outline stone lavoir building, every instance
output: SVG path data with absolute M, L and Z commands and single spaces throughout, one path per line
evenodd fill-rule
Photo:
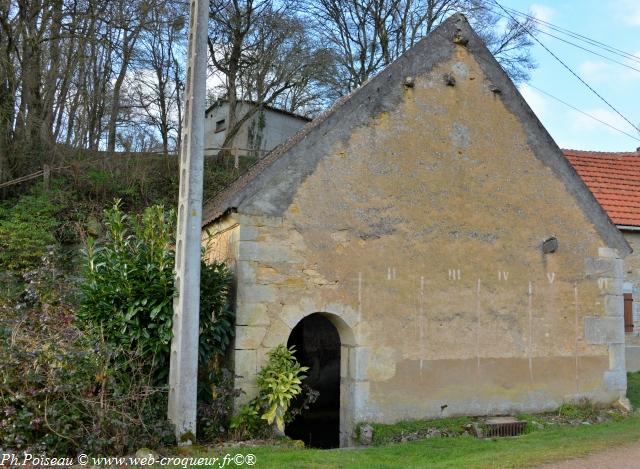
M 403 419 L 545 411 L 582 396 L 602 403 L 626 398 L 622 285 L 622 259 L 631 249 L 513 85 L 462 15 L 454 15 L 390 66 L 270 154 L 205 206 L 203 241 L 210 259 L 223 259 L 235 270 L 237 323 L 234 355 L 236 384 L 246 392 L 243 400 L 255 396 L 255 376 L 270 349 L 281 343 L 297 346 L 300 360 L 311 366 L 308 382 L 322 393 L 320 400 L 304 419 L 288 426 L 287 433 L 319 446 L 352 445 L 359 422 L 393 422 Z

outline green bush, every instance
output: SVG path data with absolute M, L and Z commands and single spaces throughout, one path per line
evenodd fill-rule
M 627 374 L 628 385 L 627 386 L 627 396 L 634 408 L 638 408 L 640 405 L 640 372 L 633 372 Z
M 68 286 L 59 273 L 52 283 L 51 278 L 57 271 L 42 267 L 33 272 L 30 284 L 38 297 L 57 297 L 59 301 L 26 308 L 8 304 L 0 304 L 0 414 L 0 447 L 6 450 L 25 451 L 37 454 L 46 453 L 55 456 L 74 455 L 81 451 L 96 454 L 118 454 L 136 449 L 137 445 L 153 447 L 170 443 L 175 439 L 166 418 L 167 386 L 154 386 L 139 357 L 131 356 L 126 372 L 113 368 L 111 358 L 114 352 L 97 334 L 89 336 L 78 329 L 68 308 Z
M 307 376 L 303 375 L 309 368 L 300 365 L 294 355 L 295 347 L 288 348 L 284 345 L 280 344 L 269 352 L 267 362 L 257 375 L 258 395 L 253 401 L 243 407 L 240 412 L 232 421 L 231 426 L 239 432 L 249 435 L 264 432 L 260 421 L 266 421 L 269 425 L 275 424 L 280 432 L 284 431 L 284 425 L 292 400 L 302 393 L 302 380 Z
M 233 372 L 225 368 L 220 368 L 216 373 L 205 379 L 199 379 L 198 419 L 197 423 L 198 439 L 199 443 L 206 442 L 216 442 L 220 437 L 224 437 L 227 433 L 233 413 L 235 399 L 241 395 L 242 391 L 234 387 L 234 376 Z M 203 392 L 205 388 L 208 392 Z
M 258 438 L 270 436 L 270 429 L 261 417 L 258 401 L 254 399 L 249 403 L 242 406 L 237 414 L 232 417 L 230 427 L 233 431 L 232 435 L 234 439 L 239 440 L 250 438 Z
M 270 424 L 275 423 L 279 431 L 284 431 L 284 419 L 292 400 L 302 392 L 302 380 L 306 377 L 303 373 L 309 369 L 300 365 L 294 355 L 295 347 L 288 348 L 281 344 L 268 353 L 268 359 L 266 364 L 257 375 L 257 382 L 260 400 L 263 411 L 261 418 L 265 419 Z
M 144 361 L 160 383 L 167 380 L 172 329 L 174 286 L 174 244 L 175 216 L 173 211 L 166 212 L 162 206 L 148 207 L 140 217 L 130 217 L 121 210 L 120 203 L 116 202 L 113 207 L 105 211 L 106 239 L 100 243 L 89 238 L 87 242 L 85 280 L 82 286 L 82 303 L 77 315 L 81 322 L 100 332 L 114 351 L 114 362 L 126 367 L 128 361 L 119 356 L 120 352 L 135 351 Z M 224 264 L 203 265 L 202 270 L 200 320 L 200 364 L 206 364 L 213 356 L 224 354 L 233 334 L 233 316 L 228 303 L 228 296 L 231 274 Z
M 50 246 L 56 243 L 55 232 L 60 224 L 57 215 L 62 208 L 60 191 L 43 192 L 35 189 L 31 194 L 20 197 L 15 203 L 6 202 L 0 206 L 0 270 L 6 270 L 20 272 L 32 269 L 38 265 Z

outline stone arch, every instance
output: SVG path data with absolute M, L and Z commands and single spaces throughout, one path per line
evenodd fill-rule
M 305 324 L 310 328 L 306 335 L 317 333 L 323 334 L 323 337 L 316 341 L 315 350 L 297 350 L 304 365 L 311 365 L 309 354 L 316 354 L 316 366 L 322 368 L 318 370 L 311 369 L 308 373 L 317 373 L 312 377 L 323 389 L 318 403 L 322 406 L 318 411 L 335 418 L 337 422 L 324 422 L 325 427 L 317 426 L 316 433 L 329 432 L 330 437 L 318 444 L 308 440 L 313 429 L 308 427 L 305 434 L 304 425 L 314 426 L 312 408 L 307 415 L 309 420 L 305 422 L 304 416 L 297 422 L 293 422 L 288 429 L 290 436 L 299 438 L 312 445 L 324 447 L 348 446 L 352 444 L 354 427 L 353 391 L 354 387 L 349 372 L 349 360 L 353 358 L 353 349 L 356 342 L 353 330 L 342 317 L 334 313 L 324 312 L 318 312 L 303 315 L 291 330 L 287 341 L 287 345 L 295 345 L 300 349 L 303 338 Z M 331 397 L 327 398 L 333 391 L 334 380 L 338 394 L 334 409 Z M 322 383 L 317 381 L 321 372 L 321 378 L 329 382 Z M 322 354 L 326 362 L 319 361 L 318 354 Z M 325 346 L 325 350 L 317 350 L 318 346 Z M 337 353 L 338 362 L 332 361 Z M 335 346 L 338 350 L 326 350 Z M 335 333 L 335 342 L 330 336 Z M 336 411 L 335 416 L 329 413 Z M 314 338 L 308 336 L 307 340 Z

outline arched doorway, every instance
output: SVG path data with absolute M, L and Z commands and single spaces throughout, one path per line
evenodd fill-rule
M 291 332 L 287 345 L 296 347 L 296 357 L 303 366 L 308 366 L 307 377 L 303 383 L 320 393 L 316 402 L 310 408 L 286 425 L 286 433 L 289 437 L 304 441 L 307 446 L 319 448 L 334 448 L 340 446 L 340 372 L 341 348 L 340 337 L 336 328 L 328 319 L 317 313 L 306 317 L 297 324 Z

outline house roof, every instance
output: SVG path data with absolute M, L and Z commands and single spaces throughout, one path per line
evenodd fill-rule
M 619 226 L 625 226 L 640 227 L 640 152 L 601 152 L 564 149 L 564 154 L 615 224 Z
M 262 107 L 270 111 L 285 115 L 309 122 L 311 121 L 311 118 L 295 113 L 268 105 L 263 104 Z M 228 100 L 223 98 L 221 99 L 217 99 L 212 105 L 207 108 L 205 112 L 205 116 L 209 114 L 215 107 L 219 106 L 224 103 L 228 102 Z M 249 100 L 239 100 L 240 103 L 247 103 L 253 105 L 258 105 L 257 101 Z
M 632 251 L 629 245 L 530 108 L 518 90 L 462 14 L 456 13 L 449 18 L 364 85 L 339 100 L 326 112 L 305 126 L 285 143 L 271 151 L 229 185 L 203 204 L 203 226 L 210 224 L 226 214 L 234 211 L 269 216 L 281 216 L 290 205 L 299 185 L 314 171 L 333 143 L 347 140 L 358 127 L 367 124 L 373 116 L 392 111 L 404 100 L 406 79 L 426 74 L 455 55 L 457 47 L 465 47 L 476 58 L 487 80 L 499 90 L 498 97 L 522 124 L 530 147 L 536 157 L 561 181 L 593 224 L 607 246 L 615 248 L 623 258 Z

